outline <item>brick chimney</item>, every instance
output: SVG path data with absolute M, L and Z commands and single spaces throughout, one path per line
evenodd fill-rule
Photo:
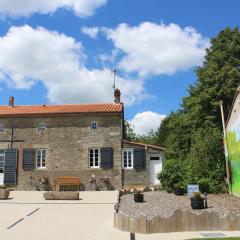
M 9 106 L 12 106 L 13 108 L 14 104 L 14 98 L 15 97 L 11 96 L 9 98 Z
M 121 98 L 119 97 L 121 97 L 121 93 L 119 89 L 115 89 L 114 94 L 114 102 L 116 103 L 120 103 L 121 102 Z

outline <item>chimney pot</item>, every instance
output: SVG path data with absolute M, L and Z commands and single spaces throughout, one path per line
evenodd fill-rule
M 116 103 L 120 103 L 121 101 L 121 93 L 119 89 L 115 89 L 114 94 L 114 102 Z
M 15 97 L 11 96 L 9 98 L 9 106 L 12 106 L 13 108 L 14 104 L 14 98 Z

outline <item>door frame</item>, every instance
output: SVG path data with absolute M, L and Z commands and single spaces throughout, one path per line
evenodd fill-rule
M 158 179 L 159 183 L 156 183 L 155 169 L 154 167 L 153 171 L 151 167 L 153 166 L 153 167 L 157 165 L 155 164 L 151 164 L 151 162 L 155 162 L 153 163 L 159 162 L 159 164 L 162 172 L 162 158 L 161 154 L 154 154 L 151 156 L 150 154 L 149 159 L 149 181 L 151 185 L 159 185 L 160 183 L 160 182 Z M 156 160 L 151 160 L 151 157 L 157 157 L 160 159 Z M 152 182 L 153 176 L 154 178 L 154 182 Z M 154 177 L 153 175 L 154 173 Z

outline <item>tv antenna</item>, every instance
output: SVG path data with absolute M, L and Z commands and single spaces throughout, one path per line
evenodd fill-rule
M 117 70 L 115 69 L 113 70 L 114 80 L 113 88 L 115 91 L 116 87 L 116 78 Z

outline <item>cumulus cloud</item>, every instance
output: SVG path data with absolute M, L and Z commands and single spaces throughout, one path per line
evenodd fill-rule
M 125 71 L 132 72 L 137 72 L 143 76 L 149 74 L 173 74 L 177 71 L 182 70 L 186 70 L 194 66 L 199 65 L 202 63 L 205 54 L 205 50 L 209 45 L 209 40 L 205 38 L 192 27 L 181 28 L 181 27 L 173 23 L 168 25 L 152 23 L 150 22 L 145 22 L 137 26 L 132 27 L 126 24 L 120 24 L 114 29 L 101 28 L 101 31 L 105 32 L 108 39 L 112 40 L 116 48 L 121 50 L 125 54 L 119 64 Z
M 39 81 L 46 87 L 48 94 L 48 98 L 51 103 L 70 103 L 93 102 L 113 102 L 113 91 L 112 87 L 113 81 L 113 77 L 110 70 L 106 68 L 100 69 L 90 69 L 86 67 L 86 62 L 87 58 L 84 53 L 84 49 L 81 43 L 76 41 L 72 38 L 60 33 L 46 30 L 40 27 L 35 29 L 27 25 L 20 27 L 11 27 L 6 35 L 0 38 L 0 50 L 1 54 L 0 63 L 0 81 L 3 81 L 11 87 L 22 89 L 29 89 Z M 142 80 L 131 79 L 126 77 L 118 77 L 117 83 L 122 92 L 123 101 L 128 105 L 133 104 L 144 97 L 145 92 Z
M 49 14 L 53 13 L 60 8 L 68 9 L 74 11 L 75 14 L 80 17 L 87 17 L 93 15 L 96 9 L 100 7 L 105 4 L 106 4 L 107 0 L 44 0 L 0 0 L 0 15 L 3 17 L 7 16 L 16 17 L 24 16 L 26 17 L 36 13 L 43 14 Z
M 82 27 L 81 32 L 82 30 L 82 34 L 83 33 L 94 39 L 95 38 L 96 38 L 99 32 L 99 28 L 97 27 Z
M 132 118 L 134 119 L 129 120 L 129 122 L 134 128 L 135 133 L 141 135 L 147 134 L 148 133 L 152 130 L 156 131 L 159 127 L 161 123 L 161 122 L 166 116 L 155 112 L 149 111 L 145 111 L 147 112 L 138 113 Z

